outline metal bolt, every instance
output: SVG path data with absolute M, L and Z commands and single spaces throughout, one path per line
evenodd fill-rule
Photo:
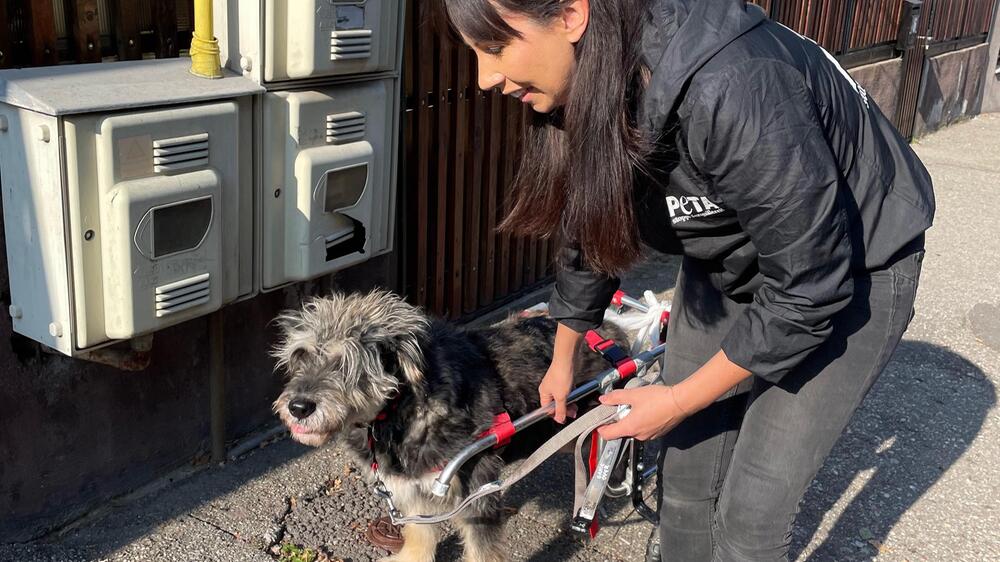
M 87 230 L 84 235 L 85 240 L 89 241 L 93 239 L 95 234 L 93 230 Z
M 52 337 L 60 338 L 63 334 L 61 323 L 54 322 L 49 324 L 49 332 Z
M 36 127 L 36 138 L 41 141 L 46 143 L 50 142 L 50 130 L 47 125 L 41 124 Z
M 18 319 L 22 318 L 23 314 L 22 310 L 19 306 L 15 305 L 9 305 L 9 312 L 10 316 L 14 319 Z
M 276 198 L 280 197 L 281 193 L 281 189 L 279 188 L 274 190 L 274 197 Z

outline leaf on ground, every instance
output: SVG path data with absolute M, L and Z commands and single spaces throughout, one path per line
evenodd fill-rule
M 881 553 L 886 553 L 891 552 L 891 549 L 876 539 L 872 539 L 867 542 L 873 547 Z

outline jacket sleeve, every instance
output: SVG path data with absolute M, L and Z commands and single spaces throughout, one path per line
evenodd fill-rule
M 595 272 L 586 267 L 581 251 L 575 244 L 565 243 L 559 249 L 555 260 L 556 280 L 549 302 L 549 313 L 551 317 L 575 331 L 580 333 L 597 328 L 603 323 L 604 313 L 620 283 L 618 278 Z
M 758 60 L 721 76 L 695 91 L 686 135 L 692 159 L 705 176 L 723 204 L 733 210 L 758 252 L 758 265 L 763 281 L 747 308 L 720 344 L 729 359 L 762 378 L 776 383 L 828 338 L 832 330 L 831 317 L 849 303 L 853 294 L 852 259 L 845 200 L 848 195 L 838 163 L 828 143 L 809 88 L 798 70 L 779 62 Z

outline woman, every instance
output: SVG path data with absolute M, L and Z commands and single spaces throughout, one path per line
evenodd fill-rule
M 657 249 L 684 255 L 675 293 L 662 386 L 614 392 L 601 401 L 632 406 L 630 416 L 600 431 L 606 439 L 629 435 L 645 440 L 662 438 L 660 548 L 674 560 L 786 560 L 798 502 L 853 413 L 889 359 L 911 318 L 923 251 L 923 233 L 931 225 L 934 206 L 930 177 L 913 152 L 860 86 L 818 45 L 767 19 L 762 10 L 738 0 L 444 0 L 450 21 L 478 57 L 481 89 L 500 88 L 535 110 L 504 229 L 524 235 L 557 235 L 564 242 L 549 310 L 560 322 L 552 363 L 539 389 L 542 403 L 556 402 L 556 421 L 565 421 L 573 354 L 583 332 L 599 325 L 621 274 L 640 257 L 640 240 Z

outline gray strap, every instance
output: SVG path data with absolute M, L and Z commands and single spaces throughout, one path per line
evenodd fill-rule
M 522 479 L 561 449 L 582 434 L 587 435 L 596 428 L 614 421 L 617 416 L 617 407 L 601 405 L 585 414 L 563 429 L 544 444 L 525 460 L 503 481 L 496 481 L 485 484 L 466 498 L 453 510 L 443 514 L 431 516 L 423 515 L 392 518 L 394 524 L 399 525 L 412 523 L 419 524 L 432 524 L 444 522 L 454 517 L 479 498 L 505 490 Z
M 522 479 L 565 446 L 579 437 L 581 441 L 597 428 L 617 421 L 619 415 L 617 406 L 599 405 L 574 421 L 550 439 L 519 465 L 506 479 L 491 482 L 484 485 L 464 499 L 454 510 L 438 515 L 422 515 L 399 517 L 390 512 L 390 517 L 394 525 L 415 524 L 436 524 L 452 519 L 479 498 L 504 491 Z M 655 380 L 658 373 L 647 373 L 637 377 L 627 383 L 626 388 L 636 387 L 648 384 Z M 581 470 L 582 457 L 576 454 L 577 471 Z M 578 488 L 576 498 L 582 498 L 582 493 Z M 582 486 L 585 491 L 586 484 Z
M 574 499 L 573 516 L 579 515 L 581 507 L 587 502 L 587 493 L 589 486 L 588 466 L 584 461 L 583 446 L 587 437 L 598 427 L 606 424 L 601 424 L 582 434 L 578 438 L 575 448 L 574 481 Z M 658 378 L 658 372 L 652 372 L 647 371 L 626 383 L 625 389 L 634 388 L 651 384 Z M 591 446 L 597 446 L 594 442 Z

